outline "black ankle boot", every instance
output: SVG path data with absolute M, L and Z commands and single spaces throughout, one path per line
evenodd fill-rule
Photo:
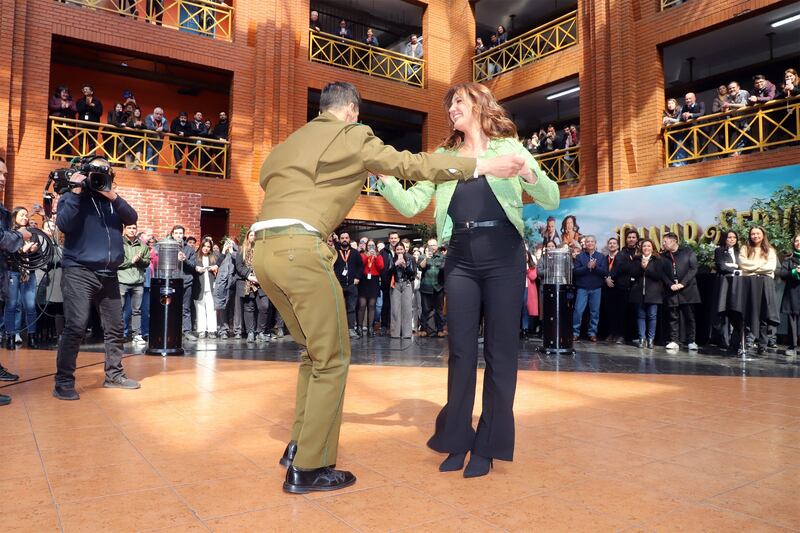
M 464 466 L 465 459 L 466 457 L 466 453 L 452 453 L 439 465 L 439 472 L 445 472 L 456 471 L 461 470 Z
M 28 333 L 27 340 L 27 347 L 30 349 L 38 349 L 39 347 L 38 341 L 36 333 Z
M 492 458 L 487 458 L 473 452 L 462 476 L 466 478 L 478 477 L 487 475 L 493 466 L 493 462 Z
M 15 350 L 16 348 L 15 336 L 12 334 L 7 334 L 4 338 L 4 345 L 6 349 L 11 350 Z

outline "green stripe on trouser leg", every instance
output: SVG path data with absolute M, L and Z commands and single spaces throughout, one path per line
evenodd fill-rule
M 275 304 L 294 339 L 304 339 L 310 362 L 301 363 L 298 376 L 296 416 L 292 437 L 298 442 L 298 451 L 293 463 L 298 468 L 312 469 L 335 464 L 337 454 L 346 379 L 350 360 L 350 347 L 345 304 L 342 292 L 333 272 L 334 253 L 319 237 L 308 235 L 274 235 L 256 242 L 254 265 L 256 274 L 269 298 Z

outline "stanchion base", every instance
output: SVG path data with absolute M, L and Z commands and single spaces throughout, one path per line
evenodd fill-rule
M 543 354 L 550 355 L 570 355 L 574 356 L 577 352 L 572 348 L 546 348 L 542 347 L 541 350 Z
M 183 348 L 166 348 L 162 349 L 149 349 L 145 351 L 145 355 L 158 355 L 162 356 L 173 355 L 184 355 L 184 351 Z

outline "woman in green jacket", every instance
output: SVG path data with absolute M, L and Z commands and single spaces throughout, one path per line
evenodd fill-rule
M 525 157 L 527 164 L 518 179 L 501 179 L 482 175 L 472 180 L 438 184 L 422 180 L 406 191 L 394 177 L 381 176 L 378 191 L 404 216 L 411 217 L 425 209 L 435 196 L 436 200 L 435 217 L 439 241 L 448 244 L 448 253 L 444 268 L 448 310 L 449 346 L 447 403 L 437 417 L 435 433 L 427 443 L 432 449 L 449 455 L 440 466 L 440 471 L 454 471 L 463 469 L 467 452 L 472 452 L 463 477 L 487 475 L 494 459 L 513 460 L 514 438 L 513 405 L 517 374 L 519 310 L 522 306 L 526 262 L 522 213 L 524 191 L 545 209 L 555 209 L 559 203 L 559 187 L 543 173 L 536 161 L 518 140 L 516 128 L 487 87 L 476 83 L 466 83 L 450 88 L 444 102 L 451 129 L 450 134 L 437 151 L 469 157 L 487 157 L 515 154 Z M 485 322 L 483 411 L 476 429 L 471 426 L 477 374 L 479 320 L 483 306 Z

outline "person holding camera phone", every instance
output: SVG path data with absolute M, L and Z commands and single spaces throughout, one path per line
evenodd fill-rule
M 113 172 L 106 158 L 83 159 L 79 171 L 71 174 L 69 181 L 73 186 L 60 196 L 56 224 L 64 235 L 61 286 L 64 298 L 65 326 L 59 341 L 56 363 L 57 368 L 53 395 L 60 400 L 79 400 L 79 395 L 75 388 L 75 374 L 78 352 L 85 333 L 92 305 L 97 305 L 104 332 L 105 352 L 105 388 L 138 389 L 140 384 L 126 376 L 122 365 L 123 347 L 123 325 L 119 283 L 116 272 L 124 259 L 122 226 L 137 223 L 138 213 L 108 185 L 113 179 Z M 94 190 L 89 184 L 101 184 L 105 190 Z
M 412 330 L 413 284 L 416 277 L 417 265 L 413 257 L 408 251 L 404 243 L 400 242 L 395 247 L 395 258 L 389 269 L 390 286 L 392 286 L 390 336 L 394 338 L 412 338 Z
M 363 268 L 361 280 L 358 286 L 358 296 L 359 300 L 358 311 L 358 326 L 363 335 L 370 337 L 374 335 L 372 325 L 375 319 L 376 302 L 380 291 L 380 279 L 385 267 L 385 262 L 383 256 L 377 252 L 376 243 L 372 240 L 367 240 L 366 251 L 361 254 L 361 261 Z

